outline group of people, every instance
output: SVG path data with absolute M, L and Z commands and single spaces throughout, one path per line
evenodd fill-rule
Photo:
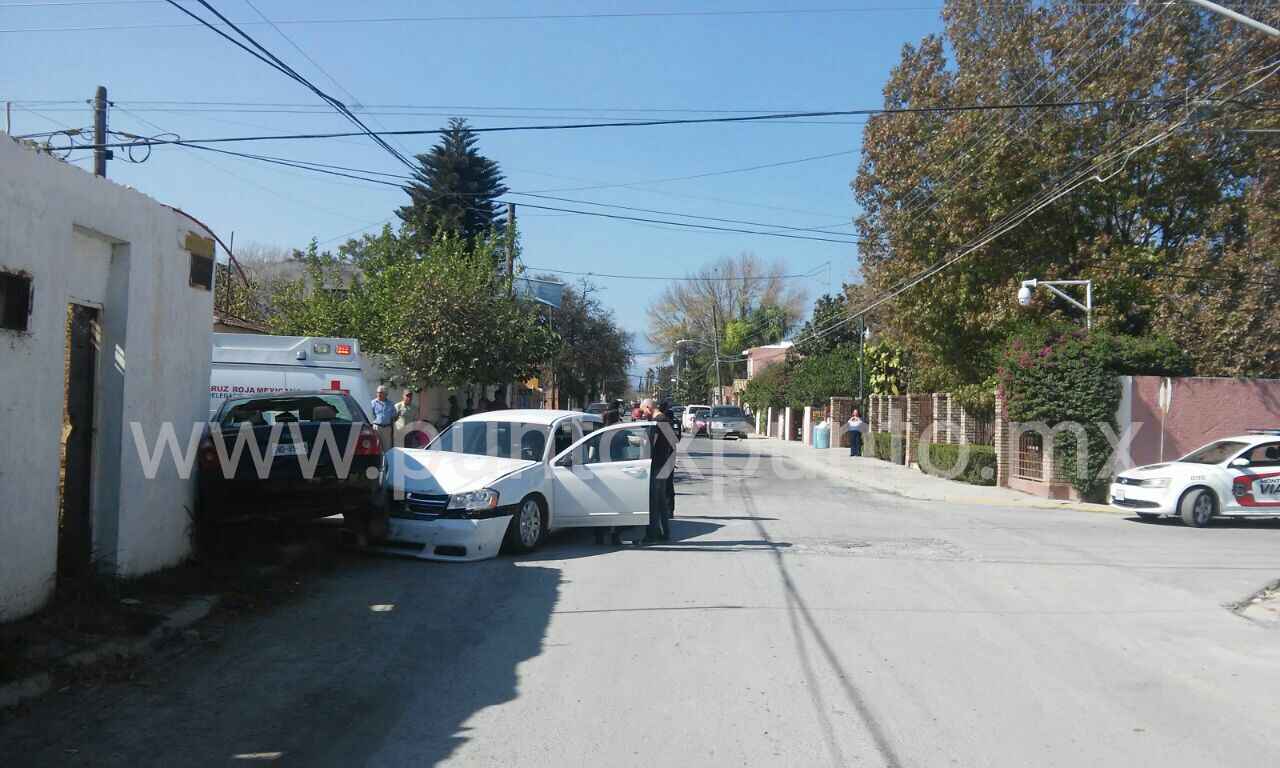
M 384 452 L 390 449 L 394 444 L 394 439 L 397 434 L 406 434 L 406 447 L 417 447 L 425 436 L 417 432 L 408 432 L 410 426 L 419 422 L 419 409 L 413 402 L 413 391 L 409 389 L 403 390 L 402 401 L 393 403 L 389 400 L 387 386 L 378 386 L 370 410 L 373 425 L 378 435 L 379 442 Z
M 457 395 L 449 395 L 448 400 L 449 406 L 445 415 L 445 423 L 441 426 L 447 426 L 460 419 L 474 414 L 495 411 L 508 410 L 509 406 L 506 402 L 506 393 L 501 389 L 497 389 L 492 400 L 482 395 L 478 405 L 473 404 L 473 399 L 470 393 L 466 394 L 465 405 L 459 407 Z
M 425 444 L 427 435 L 417 431 L 409 431 L 410 426 L 419 423 L 419 409 L 413 400 L 413 392 L 410 388 L 403 391 L 402 400 L 394 403 L 389 400 L 387 386 L 379 386 L 376 390 L 376 397 L 371 403 L 372 421 L 383 450 L 389 450 L 397 433 L 405 435 L 406 447 L 419 447 Z M 478 407 L 474 406 L 471 394 L 466 395 L 465 407 L 459 407 L 457 395 L 449 395 L 448 400 L 449 405 L 442 424 L 436 424 L 437 428 L 442 429 L 463 417 L 477 413 L 504 410 L 508 410 L 504 391 L 499 388 L 491 401 L 482 395 Z

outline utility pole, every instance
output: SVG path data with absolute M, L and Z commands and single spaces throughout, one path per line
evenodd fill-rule
M 103 86 L 97 86 L 94 102 L 94 175 L 100 177 L 106 178 L 106 164 L 113 154 L 105 147 L 106 141 L 107 119 L 107 89 Z
M 11 112 L 11 102 L 6 101 L 5 106 L 5 133 L 11 136 L 12 135 Z
M 860 331 L 859 335 L 860 339 L 859 370 L 859 408 L 865 408 L 864 371 L 865 348 L 866 334 L 865 317 L 860 318 Z
M 515 204 L 508 202 L 507 207 L 507 243 L 505 260 L 506 270 L 506 274 L 508 278 L 514 278 L 514 254 L 516 238 L 516 229 L 515 231 L 516 217 Z
M 722 397 L 722 393 L 718 330 L 718 314 L 716 306 L 712 304 L 713 320 L 714 348 L 716 376 L 716 392 L 712 400 L 713 405 L 721 404 L 717 400 Z

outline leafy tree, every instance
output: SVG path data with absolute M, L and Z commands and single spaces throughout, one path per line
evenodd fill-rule
M 480 153 L 476 146 L 478 138 L 463 119 L 453 118 L 440 140 L 428 153 L 416 156 L 421 168 L 414 172 L 414 180 L 404 188 L 411 198 L 410 204 L 396 211 L 404 226 L 421 243 L 430 242 L 437 234 L 447 233 L 474 241 L 504 224 L 497 199 L 509 190 L 503 183 L 504 177 L 496 163 Z
M 473 243 L 460 236 L 445 234 L 431 241 L 423 251 L 412 237 L 395 234 L 387 226 L 379 236 L 364 240 L 362 270 L 352 277 L 347 262 L 329 253 L 317 253 L 314 243 L 302 257 L 309 271 L 303 279 L 278 282 L 273 293 L 277 311 L 272 321 L 277 334 L 355 336 L 369 352 L 385 353 L 411 382 L 454 386 L 472 383 L 504 383 L 534 376 L 553 348 L 554 335 L 539 319 L 534 306 L 511 295 L 509 279 L 496 274 L 492 268 L 494 246 L 486 242 Z M 349 287 L 329 288 L 338 276 L 348 275 Z
M 770 407 L 779 407 L 787 404 L 789 381 L 787 367 L 781 363 L 767 368 L 748 382 L 743 396 L 744 402 L 757 412 Z M 691 399 L 684 402 L 693 402 Z
M 789 356 L 798 357 L 822 354 L 844 344 L 857 343 L 859 335 L 865 329 L 878 327 L 882 315 L 876 310 L 865 310 L 874 296 L 864 284 L 845 284 L 839 294 L 822 296 L 815 303 L 811 317 L 796 335 L 795 344 L 789 351 Z M 856 319 L 850 319 L 854 312 L 863 311 Z
M 785 400 L 793 407 L 816 406 L 825 405 L 831 397 L 857 397 L 860 353 L 857 343 L 847 343 L 822 353 L 788 361 L 788 383 Z
M 783 339 L 794 327 L 804 311 L 805 293 L 787 282 L 785 263 L 778 261 L 768 265 L 754 254 L 744 253 L 738 256 L 719 259 L 672 283 L 649 307 L 649 340 L 656 347 L 679 357 L 683 382 L 688 370 L 691 387 L 696 376 L 708 391 L 716 379 L 716 363 L 713 352 L 717 339 L 721 358 L 727 360 L 739 356 L 743 349 Z M 720 381 L 726 385 L 745 374 L 745 363 L 720 362 Z M 678 352 L 676 341 L 691 338 L 699 343 L 684 345 Z
M 885 114 L 872 117 L 865 129 L 861 167 L 853 185 L 859 205 L 860 257 L 865 280 L 874 291 L 886 291 L 954 254 L 991 224 L 1115 147 L 1137 149 L 1104 169 L 1107 181 L 1086 184 L 929 280 L 905 291 L 886 306 L 887 329 L 912 361 L 913 388 L 950 388 L 984 381 L 999 364 L 1001 348 L 1025 319 L 1078 323 L 1076 310 L 1045 297 L 1026 310 L 1012 300 L 1021 278 L 1093 278 L 1095 326 L 1129 336 L 1163 333 L 1188 350 L 1199 374 L 1280 375 L 1280 352 L 1275 344 L 1250 344 L 1247 339 L 1276 337 L 1280 324 L 1273 311 L 1278 293 L 1277 200 L 1280 155 L 1273 144 L 1224 127 L 1280 128 L 1280 113 L 1256 109 L 1267 94 L 1255 89 L 1228 105 L 1206 108 L 1182 129 L 1138 149 L 1184 109 L 1165 100 L 1203 97 L 1212 85 L 1234 77 L 1231 93 L 1268 58 L 1250 30 L 1197 9 L 1150 4 L 1124 6 L 1068 0 L 987 4 L 948 0 L 943 13 L 945 32 L 905 48 L 884 89 L 886 108 L 1038 102 L 1089 104 L 1008 110 Z M 1241 10 L 1266 13 L 1266 3 L 1250 2 Z
M 612 311 L 604 307 L 595 295 L 597 287 L 584 280 L 577 288 L 565 286 L 560 308 L 544 310 L 544 318 L 558 336 L 550 361 L 558 389 L 566 396 L 580 402 L 596 401 L 601 395 L 621 396 L 629 386 L 628 373 L 634 357 L 633 336 L 618 325 Z
M 867 391 L 870 394 L 895 395 L 903 394 L 906 388 L 903 379 L 902 350 L 891 342 L 883 341 L 877 344 L 869 345 L 865 348 L 866 361 Z

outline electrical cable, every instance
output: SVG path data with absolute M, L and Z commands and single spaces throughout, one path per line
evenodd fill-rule
M 473 133 L 487 133 L 647 127 L 675 125 L 697 125 L 757 122 L 761 120 L 830 116 L 962 112 L 1013 109 L 1050 109 L 1074 106 L 1100 106 L 1120 104 L 1134 104 L 1154 106 L 1180 103 L 1178 99 L 1122 101 L 1104 99 L 1083 101 L 985 105 L 972 104 L 929 107 L 890 108 L 781 113 L 761 115 L 704 118 L 662 119 L 604 123 L 596 122 L 543 125 L 494 126 L 469 128 Z M 307 133 L 189 139 L 184 141 L 199 144 L 341 138 L 373 134 L 379 136 L 405 136 L 440 135 L 449 129 L 436 128 L 381 131 Z
M 366 125 L 341 102 L 323 91 L 295 71 L 224 16 L 206 0 L 195 0 L 252 45 L 256 52 L 228 35 L 207 20 L 182 6 L 178 0 L 166 0 L 169 4 L 197 20 L 211 30 L 302 85 L 330 105 L 395 158 L 411 170 L 416 170 L 417 166 Z
M 797 339 L 797 343 L 820 338 L 937 274 L 974 251 L 1021 224 L 1036 212 L 1091 180 L 1106 181 L 1123 169 L 1125 160 L 1140 150 L 1163 140 L 1190 120 L 1196 110 L 1189 110 L 1181 119 L 1167 126 L 1153 137 L 1131 148 L 1121 150 L 1091 161 L 1084 161 L 1076 167 L 1089 166 L 1084 171 L 1027 202 L 988 227 L 984 232 L 959 249 L 951 256 L 943 259 L 912 277 L 898 283 L 896 287 L 887 290 L 879 297 L 823 329 Z M 1276 62 L 1248 72 L 1245 77 L 1270 67 L 1271 71 L 1258 80 L 1237 92 L 1233 97 L 1252 89 L 1280 71 L 1280 59 Z M 1220 67 L 1219 71 L 1228 69 L 1238 60 L 1244 58 L 1257 43 L 1250 43 Z M 1122 160 L 1120 167 L 1103 177 L 1099 175 L 1101 166 L 1118 159 Z M 1107 144 L 1113 144 L 1126 140 L 1142 126 L 1137 126 Z M 1223 83 L 1210 89 L 1210 95 L 1227 85 Z M 1225 103 L 1230 99 L 1218 99 L 1219 103 Z

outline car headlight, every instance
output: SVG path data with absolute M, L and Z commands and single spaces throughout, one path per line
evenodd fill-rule
M 725 426 L 723 422 L 713 422 L 712 427 L 717 429 L 721 429 L 725 428 Z
M 1171 482 L 1171 478 L 1150 478 L 1142 481 L 1139 485 L 1139 487 L 1150 488 L 1168 488 Z
M 478 511 L 489 510 L 496 508 L 498 504 L 498 492 L 488 488 L 451 495 L 448 505 L 448 509 L 453 510 Z

